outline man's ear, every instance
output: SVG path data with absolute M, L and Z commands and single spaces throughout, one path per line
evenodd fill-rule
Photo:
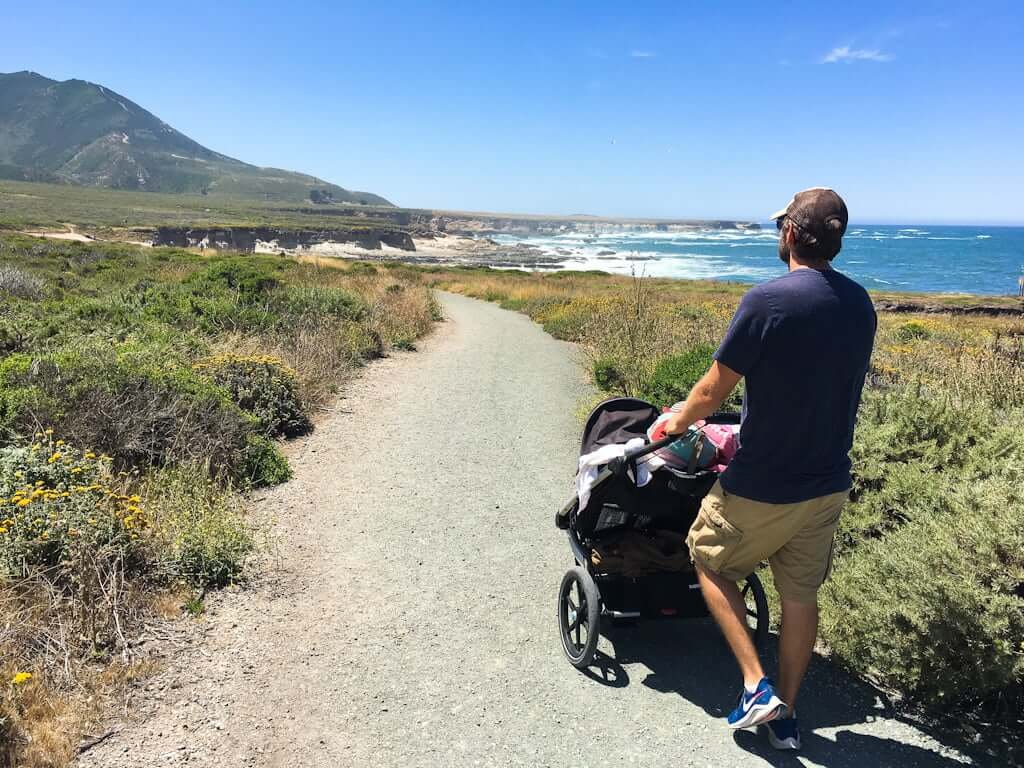
M 785 227 L 784 238 L 786 243 L 791 247 L 795 244 L 795 235 L 794 228 L 793 224 L 787 221 Z

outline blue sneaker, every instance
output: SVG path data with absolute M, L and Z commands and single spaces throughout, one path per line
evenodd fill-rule
M 729 726 L 734 729 L 743 729 L 767 722 L 779 716 L 785 708 L 785 704 L 776 694 L 773 683 L 769 678 L 763 677 L 753 693 L 747 693 L 745 689 L 741 693 L 736 707 L 729 715 L 727 719 Z
M 787 713 L 782 717 L 778 717 L 766 724 L 768 738 L 771 745 L 777 750 L 799 750 L 801 746 L 800 735 L 796 715 L 791 713 Z

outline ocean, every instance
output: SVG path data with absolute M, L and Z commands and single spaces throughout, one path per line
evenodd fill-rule
M 869 288 L 879 290 L 1000 295 L 1017 295 L 1019 278 L 1024 272 L 1024 227 L 939 226 L 923 225 L 850 225 L 834 266 Z M 737 230 L 716 230 L 664 233 L 660 232 L 622 231 L 598 234 L 573 233 L 526 237 L 497 235 L 492 238 L 503 244 L 524 243 L 535 245 L 546 254 L 563 258 L 563 269 L 598 269 L 615 273 L 677 278 L 710 279 L 757 283 L 781 274 L 784 268 L 777 255 L 777 233 L 771 221 L 761 231 Z

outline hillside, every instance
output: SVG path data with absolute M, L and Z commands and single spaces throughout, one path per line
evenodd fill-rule
M 102 86 L 80 80 L 55 81 L 32 72 L 0 74 L 0 178 L 67 183 L 85 186 L 172 193 L 193 193 L 282 201 L 303 201 L 391 205 L 386 199 L 370 193 L 351 191 L 309 175 L 278 169 L 256 167 L 208 149 L 179 132 L 137 104 Z

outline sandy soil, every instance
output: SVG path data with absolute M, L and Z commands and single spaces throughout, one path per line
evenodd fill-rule
M 603 666 L 583 675 L 568 664 L 559 646 L 554 609 L 559 581 L 572 556 L 552 517 L 570 492 L 577 447 L 576 404 L 589 391 L 572 347 L 549 337 L 523 316 L 462 297 L 442 297 L 449 320 L 415 353 L 401 353 L 368 368 L 315 433 L 293 447 L 294 480 L 260 496 L 257 514 L 277 520 L 277 546 L 265 573 L 252 587 L 215 596 L 205 617 L 187 623 L 188 644 L 168 646 L 168 668 L 135 695 L 136 705 L 118 732 L 82 756 L 81 766 L 112 768 L 147 766 L 260 766 L 318 768 L 345 766 L 830 766 L 956 766 L 965 760 L 894 715 L 871 689 L 849 678 L 823 659 L 814 660 L 803 705 L 805 750 L 802 757 L 777 756 L 758 734 L 729 732 L 721 720 L 733 703 L 739 676 L 717 630 L 706 621 L 654 622 L 616 631 L 602 641 Z
M 36 237 L 58 240 L 63 240 L 79 242 L 94 242 L 95 238 L 75 232 L 67 232 L 61 231 L 59 232 L 25 232 L 25 234 Z

